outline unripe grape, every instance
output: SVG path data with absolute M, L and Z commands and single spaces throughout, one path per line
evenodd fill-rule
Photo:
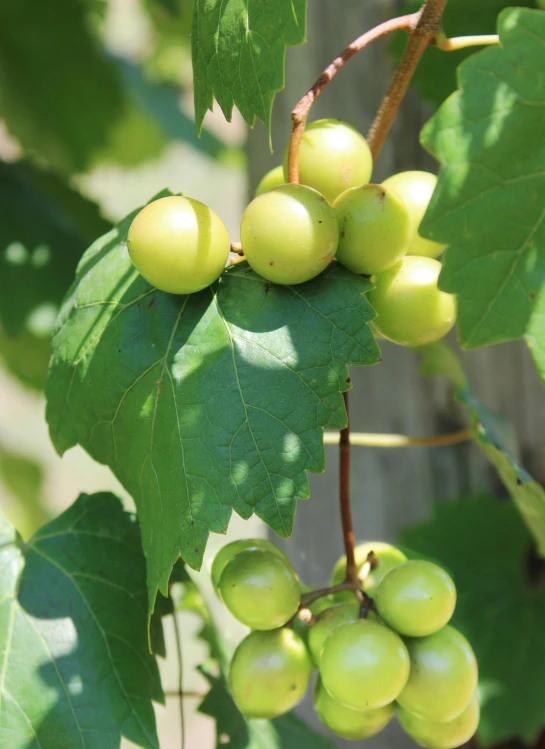
M 364 740 L 378 733 L 387 725 L 394 713 L 393 703 L 375 710 L 357 711 L 343 705 L 331 697 L 324 688 L 319 678 L 314 687 L 314 707 L 319 718 L 325 726 L 338 735 L 349 740 Z
M 292 285 L 302 283 L 315 277 L 325 269 L 335 255 L 338 242 L 338 229 L 334 210 L 321 194 L 309 187 L 293 184 L 286 184 L 255 198 L 244 211 L 241 223 L 241 240 L 244 253 L 251 267 L 264 278 L 275 283 Z
M 151 202 L 140 211 L 134 219 L 128 231 L 127 244 L 130 257 L 136 268 L 147 281 L 160 290 L 175 294 L 190 294 L 201 290 L 213 283 L 223 271 L 229 254 L 230 244 L 227 230 L 220 218 L 207 206 L 196 200 L 179 196 L 170 196 Z
M 412 238 L 412 226 L 410 217 L 404 201 L 394 192 L 380 185 L 369 184 L 352 188 L 339 195 L 333 204 L 337 217 L 339 228 L 339 244 L 336 255 L 338 261 L 354 273 L 372 275 L 388 269 L 401 259 L 406 253 Z
M 239 552 L 227 563 L 220 577 L 219 590 L 222 600 L 231 613 L 242 623 L 256 630 L 272 630 L 285 624 L 297 611 L 300 601 L 300 586 L 297 576 L 290 564 L 273 552 L 253 548 Z
M 406 346 L 421 346 L 435 342 L 446 335 L 456 322 L 456 301 L 454 296 L 439 290 L 437 284 L 442 264 L 430 258 L 411 256 L 406 256 L 394 267 L 376 276 L 375 287 L 368 295 L 369 301 L 377 313 L 377 318 L 373 321 L 374 325 L 384 337 L 395 343 Z
M 406 733 L 418 744 L 426 749 L 454 749 L 466 743 L 475 733 L 478 726 L 480 714 L 478 699 L 475 694 L 469 704 L 460 715 L 448 722 L 441 722 L 425 720 L 399 707 L 398 716 L 401 724 Z
M 397 566 L 384 577 L 377 590 L 375 600 L 378 612 L 386 624 L 403 636 L 419 637 L 429 635 L 441 629 L 446 625 L 452 616 L 456 603 L 456 590 L 452 578 L 440 567 L 430 562 L 422 560 L 413 560 Z
M 316 666 L 319 666 L 322 650 L 327 637 L 336 629 L 348 622 L 358 621 L 359 615 L 359 604 L 355 602 L 353 603 L 337 604 L 326 609 L 319 615 L 316 622 L 311 629 L 308 635 L 308 646 Z
M 240 710 L 248 719 L 272 719 L 288 711 L 297 704 L 306 691 L 312 671 L 312 663 L 306 647 L 300 637 L 290 629 L 283 628 L 265 632 L 257 631 L 251 633 L 240 643 L 235 652 L 231 663 L 229 677 L 231 693 Z
M 265 174 L 257 186 L 255 193 L 255 198 L 281 185 L 286 183 L 284 176 L 283 166 L 277 166 Z
M 300 183 L 312 187 L 320 192 L 331 202 L 348 188 L 369 183 L 373 166 L 371 152 L 364 137 L 354 128 L 347 123 L 334 119 L 322 119 L 306 125 L 299 151 L 299 175 Z M 284 161 L 284 176 L 288 178 L 288 150 L 286 150 Z
M 380 708 L 394 701 L 405 687 L 409 674 L 409 657 L 407 649 L 399 636 L 391 630 L 379 623 L 367 620 L 344 624 L 329 635 L 323 647 L 320 663 L 320 672 L 323 684 L 330 696 L 344 705 L 356 710 L 367 710 Z
M 211 569 L 211 580 L 215 590 L 217 592 L 222 572 L 229 561 L 238 553 L 247 549 L 254 548 L 265 550 L 276 554 L 290 564 L 289 557 L 281 549 L 271 542 L 266 539 L 258 538 L 252 538 L 248 539 L 238 539 L 223 546 L 217 553 L 213 561 Z
M 363 589 L 370 597 L 374 597 L 378 586 L 382 579 L 392 568 L 408 560 L 404 553 L 395 547 L 383 542 L 375 541 L 359 544 L 355 549 L 355 559 L 360 579 L 364 569 L 368 572 L 363 583 Z M 343 556 L 336 562 L 329 585 L 334 586 L 342 583 L 346 575 L 346 556 Z M 334 595 L 335 602 L 354 601 L 354 594 L 349 591 L 344 591 Z M 369 570 L 365 567 L 369 552 L 373 552 L 378 562 L 378 566 L 374 569 Z
M 438 632 L 426 637 L 407 639 L 406 643 L 410 656 L 411 667 L 408 682 L 398 698 L 398 703 L 406 710 L 426 720 L 447 722 L 454 719 L 466 708 L 474 693 L 477 685 L 477 663 L 471 647 L 464 636 L 451 626 L 446 626 Z
M 413 238 L 408 250 L 408 255 L 418 255 L 436 258 L 444 251 L 445 245 L 424 238 L 417 232 L 428 207 L 437 183 L 437 177 L 433 174 L 422 171 L 406 171 L 394 175 L 384 181 L 383 185 L 395 191 L 402 197 L 406 204 L 411 217 Z

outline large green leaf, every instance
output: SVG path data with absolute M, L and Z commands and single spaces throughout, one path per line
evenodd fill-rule
M 454 576 L 458 593 L 458 602 L 453 623 L 466 634 L 475 650 L 479 665 L 479 692 L 482 711 L 478 737 L 483 746 L 497 745 L 509 739 L 518 738 L 532 746 L 545 726 L 545 649 L 543 643 L 545 628 L 545 592 L 529 574 L 531 538 L 511 503 L 483 497 L 436 504 L 431 521 L 403 530 L 400 541 L 412 549 L 444 564 Z
M 42 171 L 26 163 L 8 164 L 0 163 L 0 324 L 8 335 L 14 336 L 24 331 L 47 338 L 62 299 L 72 281 L 78 260 L 89 243 L 109 229 L 110 225 L 100 217 L 97 206 L 84 198 L 54 174 Z M 40 321 L 40 313 L 45 317 L 45 330 Z
M 420 349 L 418 352 L 421 357 L 421 373 L 426 376 L 440 375 L 449 378 L 454 385 L 457 400 L 466 406 L 472 423 L 474 438 L 495 468 L 505 487 L 510 494 L 533 536 L 540 555 L 545 559 L 545 490 L 520 464 L 518 459 L 516 439 L 510 423 L 504 418 L 487 408 L 471 390 L 465 378 L 459 359 L 448 345 L 442 341 Z
M 126 234 L 132 219 L 129 215 L 116 229 L 95 243 L 81 259 L 75 283 L 65 301 L 52 342 L 53 351 L 47 390 L 47 416 L 52 440 L 60 454 L 79 442 L 97 461 L 108 464 L 134 498 L 137 505 L 147 563 L 151 610 L 158 588 L 166 594 L 171 567 L 179 554 L 195 569 L 200 566 L 209 532 L 225 533 L 232 509 L 247 519 L 254 511 L 282 537 L 291 533 L 297 498 L 306 498 L 309 492 L 306 471 L 321 472 L 325 467 L 322 428 L 338 429 L 346 423 L 342 392 L 350 387 L 347 366 L 377 363 L 380 354 L 367 324 L 374 314 L 364 295 L 371 283 L 334 264 L 316 280 L 293 288 L 270 285 L 244 265 L 233 266 L 211 287 L 191 296 L 173 296 L 154 289 L 136 272 L 127 253 Z
M 146 603 L 145 564 L 135 518 L 124 510 L 119 500 L 111 494 L 83 495 L 62 515 L 44 527 L 25 544 L 7 521 L 0 517 L 0 746 L 12 749 L 83 749 L 117 749 L 123 736 L 140 746 L 151 749 L 158 747 L 152 700 L 163 701 L 163 696 L 156 661 L 148 650 Z
M 494 34 L 496 30 L 497 15 L 505 8 L 515 6 L 534 7 L 534 0 L 486 0 L 480 3 L 473 0 L 448 0 L 443 17 L 444 30 L 448 36 Z M 412 81 L 425 100 L 438 106 L 456 89 L 456 69 L 463 60 L 476 51 L 474 47 L 446 53 L 431 46 L 426 51 L 418 66 Z M 406 35 L 395 35 L 392 45 L 395 56 L 399 58 L 406 43 Z M 401 13 L 413 13 L 422 6 L 422 0 L 407 0 L 401 9 Z
M 216 0 L 194 0 L 192 47 L 195 109 L 197 126 L 200 131 L 207 110 L 212 109 L 214 97 L 229 121 L 233 106 L 237 107 L 248 124 L 253 127 L 256 116 L 269 128 L 274 95 L 285 86 L 284 68 L 286 47 L 304 43 L 306 31 L 306 0 L 271 0 L 265 3 L 260 0 L 232 0 L 227 3 Z
M 92 153 L 106 142 L 108 131 L 123 107 L 123 93 L 114 66 L 102 53 L 86 26 L 84 4 L 75 0 L 56 0 L 52 3 L 45 3 L 41 0 L 9 0 L 0 4 L 0 115 L 13 135 L 20 141 L 24 148 L 37 153 L 51 164 L 68 171 L 84 169 Z
M 536 297 L 545 279 L 545 212 L 542 204 L 545 187 L 545 140 L 542 133 L 545 116 L 545 78 L 542 64 L 545 45 L 545 14 L 539 10 L 507 9 L 499 17 L 500 45 L 473 55 L 459 69 L 459 92 L 450 97 L 422 131 L 423 143 L 443 164 L 438 186 L 422 227 L 422 233 L 450 245 L 446 252 L 440 284 L 443 289 L 457 294 L 459 306 L 458 327 L 461 346 L 470 348 L 518 338 L 530 332 L 533 348 L 543 349 L 545 328 L 534 319 Z

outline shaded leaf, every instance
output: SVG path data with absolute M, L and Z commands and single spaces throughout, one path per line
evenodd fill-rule
M 374 314 L 364 295 L 371 283 L 333 264 L 314 281 L 295 287 L 274 286 L 240 264 L 225 272 L 213 286 L 189 297 L 159 293 L 136 272 L 127 253 L 126 238 L 132 215 L 88 249 L 79 266 L 76 281 L 64 303 L 54 338 L 48 385 L 47 417 L 53 442 L 60 454 L 79 442 L 97 461 L 108 464 L 136 501 L 147 562 L 151 611 L 159 588 L 166 595 L 171 568 L 180 553 L 194 569 L 200 566 L 209 532 L 225 533 L 232 509 L 247 519 L 254 511 L 282 537 L 291 533 L 297 498 L 309 497 L 307 471 L 322 472 L 325 466 L 322 428 L 340 429 L 347 420 L 341 393 L 350 387 L 347 366 L 374 364 L 381 356 L 367 324 Z
M 278 0 L 266 4 L 258 0 L 235 0 L 225 3 L 214 0 L 194 0 L 192 47 L 195 107 L 197 127 L 200 132 L 206 111 L 213 108 L 213 99 L 218 102 L 226 118 L 230 121 L 233 106 L 237 107 L 248 125 L 253 126 L 256 116 L 269 128 L 274 95 L 285 86 L 285 53 L 288 46 L 298 45 L 305 41 L 307 0 Z
M 423 554 L 435 558 L 453 574 L 457 586 L 458 600 L 453 622 L 469 639 L 475 651 L 479 666 L 479 693 L 482 713 L 477 737 L 483 746 L 492 746 L 516 737 L 529 745 L 533 745 L 545 726 L 545 650 L 543 646 L 543 632 L 545 628 L 545 592 L 530 575 L 531 538 L 512 504 L 484 497 L 435 504 L 431 521 L 404 530 L 401 535 L 402 543 Z
M 532 349 L 542 350 L 545 330 L 534 317 L 536 310 L 535 301 L 545 279 L 545 215 L 542 196 L 545 189 L 545 142 L 542 136 L 545 117 L 545 79 L 541 64 L 545 48 L 545 14 L 539 10 L 507 9 L 499 17 L 500 45 L 473 55 L 459 69 L 459 92 L 450 97 L 422 131 L 422 144 L 443 163 L 438 185 L 422 227 L 423 235 L 451 245 L 446 252 L 439 286 L 458 295 L 458 329 L 461 346 L 470 348 L 519 338 L 530 331 Z
M 119 500 L 110 493 L 81 496 L 66 512 L 44 527 L 25 545 L 6 519 L 0 520 L 0 745 L 15 749 L 28 749 L 35 746 L 44 749 L 118 749 L 122 736 L 143 747 L 158 748 L 152 700 L 163 701 L 163 696 L 156 661 L 148 652 L 146 604 L 145 565 L 135 518 L 124 510 Z

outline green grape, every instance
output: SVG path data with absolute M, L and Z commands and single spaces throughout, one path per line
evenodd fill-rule
M 266 539 L 256 538 L 238 539 L 223 546 L 217 553 L 213 561 L 211 569 L 211 578 L 214 588 L 218 593 L 218 588 L 222 572 L 229 561 L 239 552 L 247 549 L 254 548 L 265 550 L 276 554 L 290 564 L 289 557 L 281 549 L 271 542 Z
M 358 621 L 360 606 L 355 600 L 354 603 L 337 604 L 326 609 L 319 615 L 317 621 L 312 627 L 308 635 L 308 646 L 316 666 L 319 666 L 322 650 L 327 637 L 336 629 L 348 622 Z
M 339 244 L 336 255 L 338 261 L 354 273 L 372 275 L 386 270 L 394 265 L 405 255 L 412 238 L 412 226 L 410 217 L 404 201 L 394 192 L 380 185 L 370 184 L 351 188 L 340 195 L 333 203 L 339 226 Z
M 428 561 L 415 560 L 405 562 L 392 570 L 384 577 L 377 590 L 375 600 L 378 612 L 386 624 L 402 635 L 414 637 L 426 636 L 436 632 L 446 625 L 452 616 L 456 602 L 456 591 L 454 583 L 450 576 L 438 566 Z
M 383 185 L 393 190 L 402 197 L 406 204 L 411 217 L 413 238 L 408 251 L 408 255 L 417 255 L 436 258 L 444 251 L 445 245 L 424 238 L 417 232 L 428 207 L 437 183 L 437 177 L 433 174 L 422 171 L 408 171 L 396 174 L 384 181 Z
M 330 696 L 344 705 L 356 710 L 367 710 L 380 708 L 394 701 L 403 690 L 409 676 L 409 657 L 407 649 L 399 636 L 391 630 L 377 622 L 365 620 L 345 624 L 336 629 L 328 636 L 322 651 L 320 663 L 320 672 L 323 684 Z
M 281 185 L 286 183 L 284 176 L 283 166 L 277 166 L 266 173 L 257 186 L 255 193 L 255 198 Z
M 338 242 L 338 228 L 334 210 L 321 194 L 311 188 L 294 184 L 285 184 L 254 199 L 243 213 L 241 224 L 241 240 L 244 253 L 251 267 L 264 278 L 277 284 L 298 284 L 312 279 L 324 270 L 335 255 Z
M 347 123 L 334 119 L 323 119 L 307 124 L 299 149 L 299 175 L 300 183 L 312 187 L 320 192 L 331 202 L 347 189 L 360 185 L 367 184 L 370 180 L 373 165 L 371 152 L 364 137 L 354 128 Z M 284 174 L 287 180 L 288 172 L 288 148 L 284 158 Z
M 293 630 L 282 628 L 270 631 L 256 631 L 251 633 L 239 644 L 232 658 L 229 677 L 231 693 L 241 712 L 249 719 L 272 719 L 288 711 L 298 703 L 306 691 L 313 668 L 309 654 L 303 641 Z
M 394 713 L 393 703 L 373 710 L 357 711 L 345 706 L 332 698 L 327 692 L 318 677 L 314 690 L 314 706 L 318 717 L 326 727 L 338 735 L 349 740 L 364 740 L 378 733 L 387 725 Z
M 448 722 L 427 721 L 401 708 L 397 712 L 401 724 L 406 733 L 417 743 L 426 749 L 454 749 L 466 743 L 476 732 L 480 718 L 479 702 L 475 694 L 469 704 L 460 715 Z
M 407 560 L 406 556 L 399 549 L 389 544 L 379 541 L 374 542 L 366 542 L 357 546 L 355 550 L 355 558 L 359 576 L 367 569 L 366 565 L 368 554 L 373 551 L 378 561 L 378 566 L 374 569 L 369 571 L 363 582 L 363 589 L 369 596 L 374 597 L 378 586 L 382 579 L 391 569 Z M 346 558 L 344 554 L 335 564 L 330 582 L 331 586 L 338 585 L 344 581 L 346 573 Z M 348 590 L 334 595 L 335 602 L 348 601 L 354 601 L 354 594 Z
M 159 199 L 148 204 L 136 216 L 130 226 L 127 239 L 127 246 L 131 260 L 139 272 L 150 284 L 163 291 L 175 294 L 190 294 L 201 290 L 213 283 L 221 274 L 226 264 L 230 248 L 228 232 L 220 218 L 207 206 L 196 200 L 179 196 L 172 196 Z
M 291 565 L 275 553 L 255 548 L 239 552 L 227 563 L 220 577 L 219 588 L 220 595 L 227 608 L 240 622 L 256 630 L 271 630 L 283 625 L 294 616 L 300 604 L 300 585 L 296 574 Z
M 454 296 L 439 290 L 437 284 L 441 268 L 440 262 L 431 258 L 411 256 L 406 256 L 394 267 L 376 276 L 375 287 L 368 295 L 368 300 L 377 312 L 377 318 L 373 321 L 374 325 L 385 338 L 398 344 L 406 346 L 421 346 L 432 343 L 445 336 L 454 325 L 456 318 L 456 302 Z
M 454 719 L 466 708 L 477 686 L 477 663 L 471 647 L 463 635 L 449 625 L 437 632 L 426 637 L 405 640 L 410 655 L 411 669 L 407 684 L 398 698 L 398 703 L 406 710 L 426 720 L 447 722 Z

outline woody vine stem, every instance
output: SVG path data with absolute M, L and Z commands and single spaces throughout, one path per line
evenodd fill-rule
M 447 0 L 427 0 L 418 12 L 392 19 L 363 34 L 344 50 L 326 69 L 311 88 L 299 102 L 292 113 L 293 124 L 288 153 L 288 178 L 291 183 L 299 183 L 298 154 L 306 123 L 312 104 L 341 68 L 356 54 L 375 40 L 397 30 L 404 30 L 408 35 L 408 40 L 403 54 L 367 137 L 373 160 L 376 161 L 420 59 L 428 45 L 440 39 L 445 49 L 445 38 L 441 31 L 441 21 Z M 347 416 L 347 426 L 340 432 L 339 447 L 340 452 L 339 497 L 344 544 L 347 563 L 345 585 L 358 591 L 359 586 L 357 565 L 355 558 L 355 540 L 351 513 L 350 492 L 350 460 L 351 454 L 349 404 L 348 393 L 343 393 Z

